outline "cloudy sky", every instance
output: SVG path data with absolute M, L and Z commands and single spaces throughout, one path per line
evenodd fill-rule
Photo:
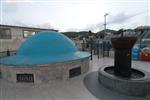
M 78 31 L 91 30 L 95 32 L 96 32 L 103 29 L 104 28 L 103 23 L 104 25 L 104 14 L 108 12 L 107 18 L 106 16 L 107 22 L 107 28 L 117 30 L 121 28 L 136 28 L 137 26 L 146 25 L 150 25 L 150 0 L 0 0 L 0 24 L 14 25 L 29 26 L 48 28 L 54 28 L 59 30 L 60 31 Z

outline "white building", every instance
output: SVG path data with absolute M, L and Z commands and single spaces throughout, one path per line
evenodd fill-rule
M 0 23 L 0 56 L 6 56 L 8 49 L 10 52 L 11 53 L 15 53 L 15 52 L 23 41 L 30 36 L 35 34 L 40 31 L 57 31 L 59 30 L 49 29 L 43 28 L 27 27 L 19 26 L 5 25 L 1 25 Z

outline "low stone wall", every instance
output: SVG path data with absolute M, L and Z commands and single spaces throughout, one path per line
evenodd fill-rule
M 99 68 L 98 74 L 98 78 L 99 82 L 100 83 L 105 87 L 111 90 L 121 93 L 125 95 L 139 97 L 143 97 L 149 95 L 150 95 L 150 73 L 142 70 L 137 69 L 133 69 L 140 72 L 144 74 L 145 75 L 141 78 L 127 78 L 129 79 L 122 78 L 108 73 L 103 69 L 108 68 L 108 66 L 104 66 L 104 67 Z
M 1 77 L 2 78 L 9 81 L 13 82 L 17 82 L 17 74 L 33 74 L 34 78 L 34 83 L 37 83 L 48 82 L 52 80 L 62 79 L 65 80 L 69 79 L 69 71 L 74 68 L 80 67 L 81 69 L 81 74 L 82 74 L 88 71 L 89 67 L 89 58 L 84 59 L 75 61 L 66 62 L 62 63 L 50 64 L 42 65 L 26 66 L 15 66 L 11 65 L 13 66 L 7 65 L 0 65 Z

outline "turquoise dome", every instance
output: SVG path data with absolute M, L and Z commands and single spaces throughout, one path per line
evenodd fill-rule
M 77 49 L 74 43 L 68 38 L 64 35 L 60 33 L 56 32 L 40 32 L 38 33 L 34 36 L 31 37 L 24 42 L 18 50 L 17 53 L 19 55 L 33 56 L 37 55 L 35 56 L 51 55 L 59 55 L 68 53 L 72 53 L 76 51 L 77 51 Z
M 3 58 L 0 58 L 0 64 L 17 65 L 31 65 L 42 64 L 59 63 L 69 61 L 78 60 L 82 59 L 87 58 L 91 55 L 90 54 L 86 52 L 79 51 L 76 47 L 72 40 L 69 39 L 69 38 L 62 34 L 58 32 L 46 31 L 48 32 L 39 32 L 33 36 L 32 36 L 25 41 L 19 48 L 16 53 L 16 55 L 11 56 Z

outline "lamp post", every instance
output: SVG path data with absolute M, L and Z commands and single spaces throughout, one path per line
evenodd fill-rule
M 104 18 L 104 30 L 106 30 L 106 24 L 107 26 L 106 21 L 106 16 L 110 15 L 107 13 L 105 13 Z
M 108 16 L 108 13 L 105 13 L 104 18 L 104 29 L 103 38 L 104 39 L 106 28 L 106 24 L 107 26 L 106 21 L 106 16 Z M 105 46 L 106 48 L 106 44 L 104 44 L 105 41 L 103 40 L 103 56 L 104 58 L 105 48 L 106 50 Z

